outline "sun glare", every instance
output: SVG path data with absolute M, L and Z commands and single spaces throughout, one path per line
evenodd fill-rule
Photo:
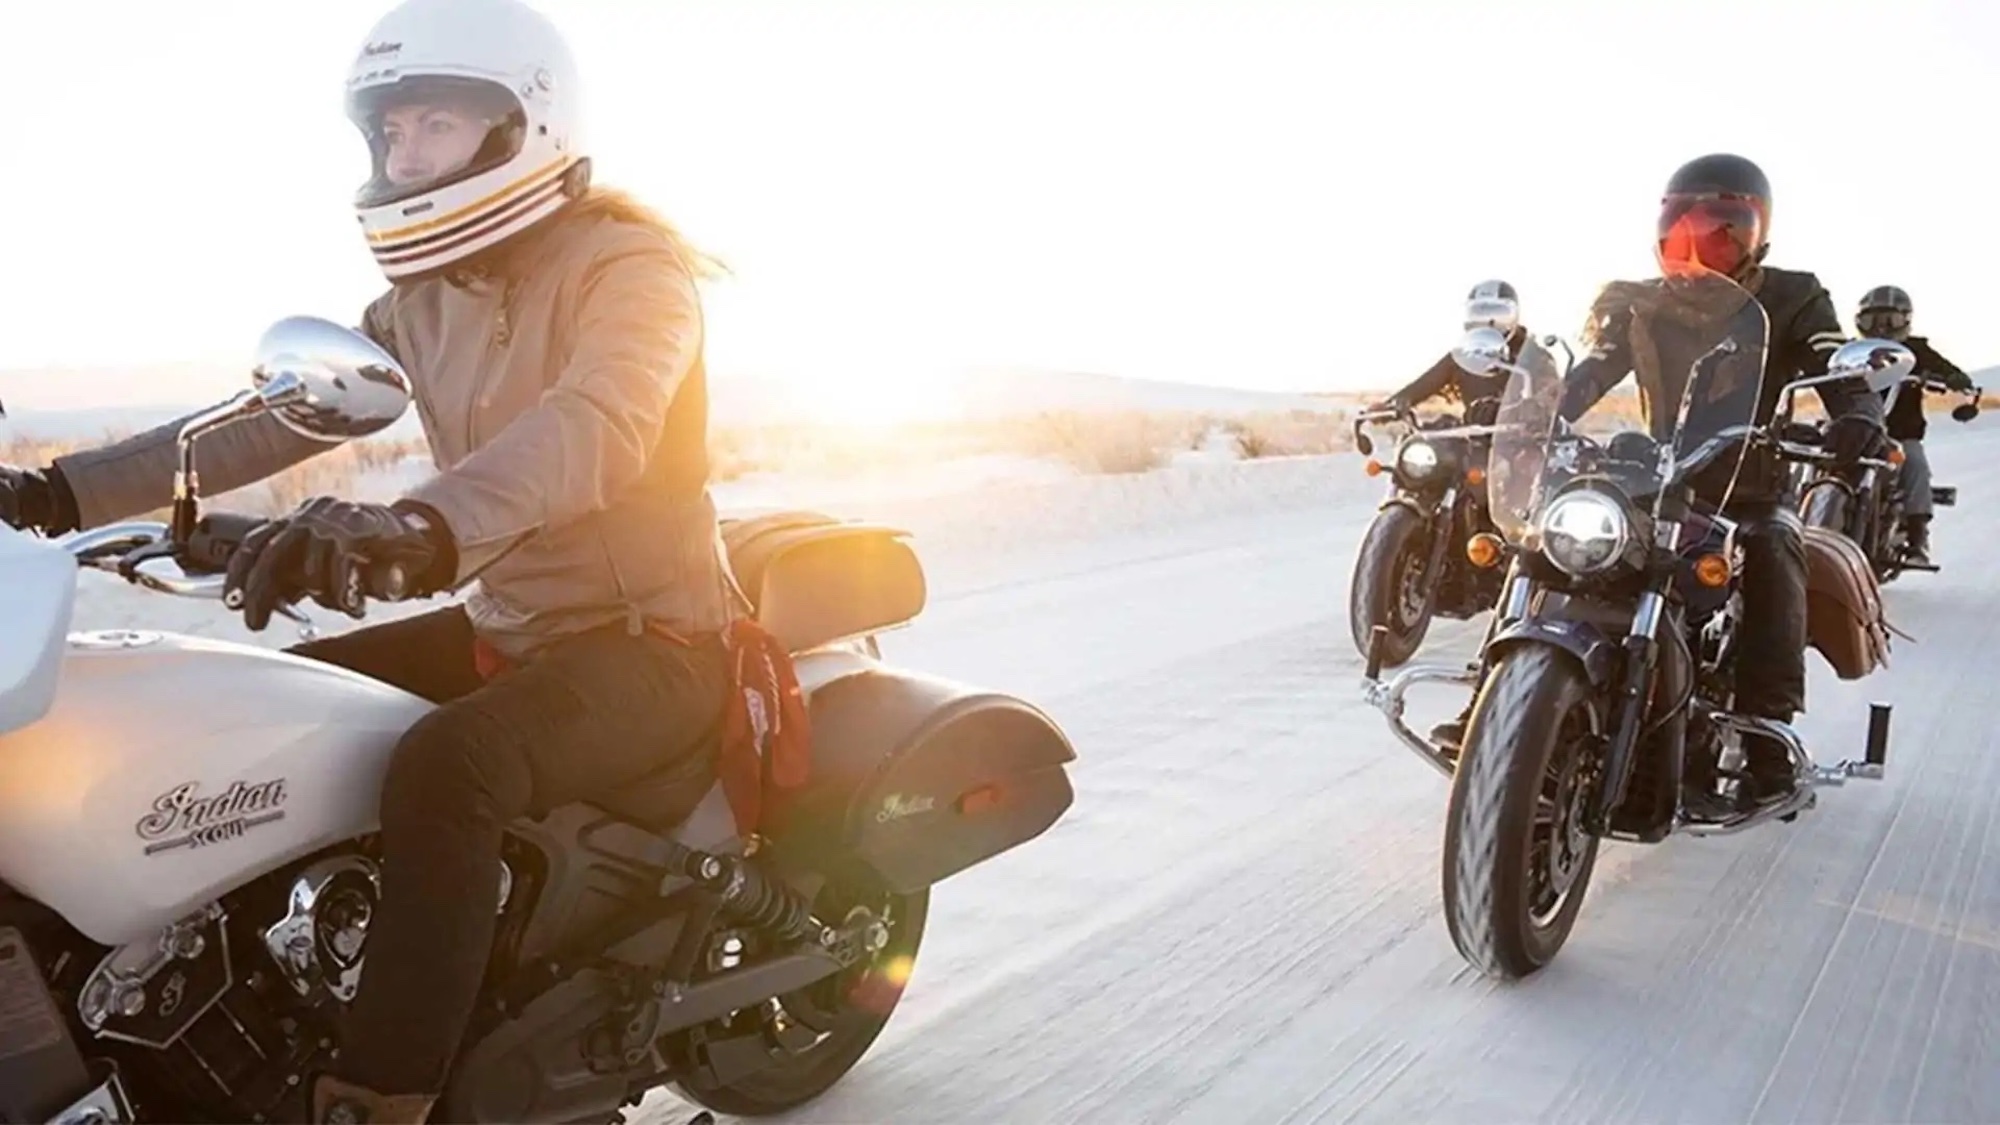
M 947 375 L 910 368 L 856 364 L 850 367 L 815 369 L 810 378 L 797 380 L 798 401 L 820 423 L 863 432 L 883 432 L 905 424 L 947 416 L 958 405 Z

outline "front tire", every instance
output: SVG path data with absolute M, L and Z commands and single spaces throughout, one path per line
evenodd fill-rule
M 1350 626 L 1357 651 L 1365 662 L 1374 625 L 1387 625 L 1382 654 L 1382 667 L 1396 667 L 1408 661 L 1421 646 L 1432 620 L 1434 597 L 1426 575 L 1430 542 L 1428 522 L 1408 508 L 1397 503 L 1380 511 L 1367 530 L 1353 570 L 1350 593 Z
M 803 1003 L 809 1000 L 833 1020 L 818 1042 L 803 1052 L 785 1055 L 767 1068 L 731 1083 L 716 1083 L 691 1074 L 675 1083 L 683 1097 L 719 1114 L 741 1117 L 759 1117 L 783 1113 L 815 1100 L 837 1083 L 861 1060 L 895 1012 L 920 948 L 927 919 L 929 888 L 907 895 L 884 895 L 890 938 L 880 951 L 843 973 L 808 988 L 805 995 L 784 997 L 780 1002 Z
M 1505 981 L 1526 977 L 1546 966 L 1566 942 L 1580 910 L 1601 841 L 1581 830 L 1581 812 L 1586 798 L 1595 792 L 1598 758 L 1592 750 L 1591 689 L 1571 657 L 1544 645 L 1530 645 L 1504 654 L 1477 700 L 1451 791 L 1443 853 L 1442 885 L 1447 926 L 1460 955 L 1483 973 Z

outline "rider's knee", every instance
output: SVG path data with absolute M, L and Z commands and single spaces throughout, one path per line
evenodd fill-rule
M 1794 570 L 1802 572 L 1805 566 L 1805 554 L 1803 525 L 1796 513 L 1787 507 L 1780 506 L 1756 519 L 1739 525 L 1738 537 L 1744 548 L 1746 566 L 1761 572 L 1768 568 L 1775 567 L 1788 572 Z
M 382 790 L 381 815 L 385 824 L 438 818 L 445 810 L 491 800 L 494 783 L 493 770 L 490 764 L 491 750 L 478 735 L 478 724 L 466 710 L 447 706 L 426 714 L 405 732 L 392 754 Z

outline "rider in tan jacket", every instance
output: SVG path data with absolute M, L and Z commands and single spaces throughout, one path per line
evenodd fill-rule
M 366 970 L 334 1069 L 312 1083 L 313 1121 L 421 1121 L 431 1110 L 470 1017 L 493 938 L 503 825 L 670 768 L 713 769 L 732 698 L 737 600 L 708 488 L 707 409 L 697 257 L 666 224 L 622 195 L 589 187 L 589 162 L 575 149 L 574 65 L 558 30 L 519 0 L 403 0 L 370 33 L 348 79 L 348 113 L 368 141 L 375 165 L 356 202 L 365 238 L 392 287 L 367 307 L 360 326 L 408 372 L 437 473 L 388 506 L 320 496 L 251 533 L 229 564 L 228 590 L 243 593 L 246 625 L 261 630 L 278 605 L 304 595 L 329 602 L 349 568 L 400 562 L 422 596 L 477 583 L 464 603 L 300 646 L 291 651 L 353 669 L 439 703 L 399 741 L 381 792 L 382 902 L 370 925 Z M 102 449 L 65 455 L 41 471 L 0 471 L 0 519 L 54 533 L 131 517 L 169 503 L 177 421 Z M 201 447 L 201 486 L 209 495 L 252 483 L 328 449 L 264 418 L 215 433 Z

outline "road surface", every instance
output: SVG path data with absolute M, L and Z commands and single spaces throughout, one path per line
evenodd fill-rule
M 935 889 L 925 944 L 902 1008 L 868 1057 L 827 1097 L 787 1118 L 796 1122 L 1287 1122 L 1328 1121 L 1967 1122 L 2000 1120 L 2000 745 L 1987 709 L 2000 637 L 2000 525 L 1981 477 L 1995 466 L 1989 434 L 1934 423 L 1937 479 L 1960 485 L 1963 507 L 1942 510 L 1935 544 L 1942 574 L 1905 576 L 1886 591 L 1892 619 L 1918 641 L 1897 640 L 1892 667 L 1859 684 L 1840 684 L 1814 654 L 1805 735 L 1824 759 L 1859 755 L 1871 698 L 1896 704 L 1887 780 L 1826 791 L 1802 821 L 1727 838 L 1606 846 L 1574 937 L 1555 965 L 1526 983 L 1504 987 L 1473 974 L 1455 954 L 1439 912 L 1438 859 L 1448 783 L 1392 739 L 1378 714 L 1361 704 L 1345 609 L 1349 565 L 1378 487 L 1361 481 L 1301 502 L 940 569 L 933 605 L 919 626 L 884 639 L 889 658 L 1030 696 L 1063 722 L 1079 747 L 1077 806 L 1045 837 Z M 1483 620 L 1438 626 L 1420 660 L 1467 655 Z M 1440 687 L 1415 700 L 1423 724 L 1456 708 L 1462 697 Z M 677 1123 L 690 1110 L 657 1094 L 635 1116 Z

